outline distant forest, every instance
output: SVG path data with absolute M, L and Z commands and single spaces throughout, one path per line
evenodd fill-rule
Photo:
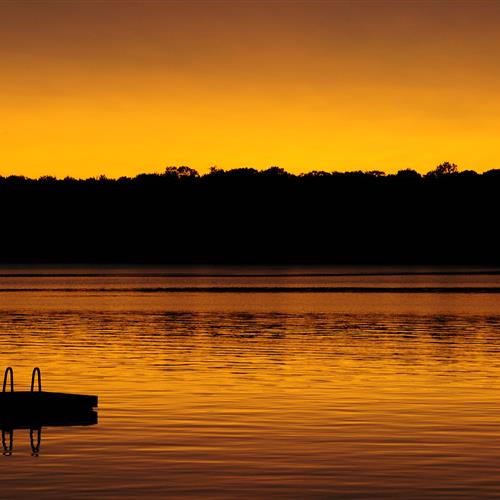
M 0 205 L 2 217 L 0 261 L 4 263 L 37 263 L 254 264 L 458 264 L 500 265 L 500 170 L 491 170 L 481 174 L 471 171 L 458 171 L 456 165 L 446 162 L 424 176 L 409 169 L 386 175 L 381 171 L 337 173 L 317 171 L 295 176 L 276 166 L 262 171 L 249 168 L 226 170 L 215 168 L 203 176 L 190 167 L 170 167 L 160 174 L 142 174 L 132 178 L 109 179 L 105 177 L 85 179 L 42 177 L 35 180 L 18 176 L 0 177 Z

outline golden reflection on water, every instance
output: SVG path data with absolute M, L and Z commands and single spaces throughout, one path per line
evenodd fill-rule
M 0 456 L 3 494 L 10 498 L 33 495 L 37 498 L 122 497 L 156 496 L 228 498 L 273 497 L 321 498 L 344 497 L 496 497 L 500 491 L 500 294 L 275 294 L 99 292 L 95 291 L 57 292 L 51 284 L 45 292 L 0 292 L 0 346 L 2 366 L 14 366 L 16 387 L 28 389 L 33 365 L 40 365 L 46 390 L 79 392 L 100 395 L 98 426 L 43 429 L 39 457 L 31 456 L 28 430 L 15 430 L 13 456 Z

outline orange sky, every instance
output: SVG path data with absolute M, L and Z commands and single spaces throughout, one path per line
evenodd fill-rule
M 374 169 L 389 171 L 412 167 L 424 173 L 445 159 L 479 171 L 500 167 L 500 149 L 497 145 L 500 126 L 500 2 L 488 1 L 275 1 L 104 1 L 0 1 L 0 175 L 116 176 L 163 170 L 168 165 L 188 165 L 202 172 L 212 165 L 223 168 L 280 166 L 290 171 Z

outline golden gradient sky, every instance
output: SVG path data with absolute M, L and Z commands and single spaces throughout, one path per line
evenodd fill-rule
M 163 170 L 168 165 L 188 165 L 203 172 L 213 165 L 223 168 L 280 166 L 290 171 L 376 169 L 392 172 L 405 167 L 425 172 L 446 159 L 479 171 L 500 167 L 499 133 L 500 129 L 500 2 L 490 1 L 246 1 L 57 1 L 0 1 L 0 175 L 116 176 Z

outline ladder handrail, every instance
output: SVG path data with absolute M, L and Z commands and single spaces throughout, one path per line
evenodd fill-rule
M 4 374 L 3 387 L 3 392 L 6 392 L 7 380 L 8 375 L 10 372 L 10 378 L 11 392 L 14 392 L 14 384 L 13 371 L 12 367 L 7 367 Z
M 33 370 L 32 374 L 31 383 L 31 392 L 34 392 L 35 376 L 36 373 L 38 376 L 38 389 L 40 393 L 42 391 L 41 378 L 41 373 L 39 368 L 37 367 L 36 366 Z

